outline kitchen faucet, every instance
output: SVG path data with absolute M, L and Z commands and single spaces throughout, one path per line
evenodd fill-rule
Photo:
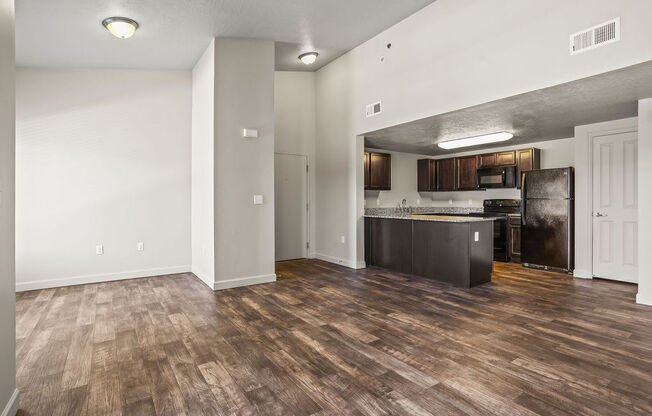
M 405 198 L 404 198 L 399 205 L 399 212 L 403 213 L 407 213 L 409 212 L 409 208 L 407 206 L 407 202 Z

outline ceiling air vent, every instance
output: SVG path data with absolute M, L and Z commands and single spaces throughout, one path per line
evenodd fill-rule
M 382 111 L 382 106 L 380 100 L 379 102 L 367 105 L 366 108 L 366 118 L 370 117 L 375 116 L 381 113 Z
M 618 41 L 620 40 L 620 18 L 616 18 L 609 21 L 571 35 L 570 38 L 570 54 L 573 55 Z

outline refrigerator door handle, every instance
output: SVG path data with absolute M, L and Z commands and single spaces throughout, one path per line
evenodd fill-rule
M 521 221 L 522 225 L 526 225 L 526 199 L 522 199 L 521 202 Z

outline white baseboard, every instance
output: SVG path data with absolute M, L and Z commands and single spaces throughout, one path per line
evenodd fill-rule
M 589 273 L 591 272 L 585 270 L 581 270 L 575 269 L 573 273 L 574 278 L 591 279 L 593 278 L 592 273 Z
M 138 270 L 110 273 L 88 275 L 51 279 L 27 282 L 16 282 L 16 292 L 77 285 L 129 279 L 181 273 L 186 273 L 191 271 L 191 265 L 185 265 L 183 266 L 176 266 Z
M 318 253 L 315 253 L 315 258 L 328 262 L 341 265 L 347 267 L 354 269 L 361 269 L 366 267 L 365 261 L 358 262 L 326 255 Z
M 247 286 L 267 283 L 276 282 L 276 274 L 267 274 L 265 275 L 261 275 L 238 278 L 225 280 L 215 281 L 212 286 L 213 291 L 223 290 L 238 287 Z
M 19 392 L 16 388 L 12 395 L 7 403 L 4 408 L 0 416 L 15 416 L 19 409 Z
M 643 296 L 642 295 L 639 291 L 636 296 L 636 303 L 649 306 L 652 306 L 652 298 L 648 298 Z
M 199 279 L 213 290 L 214 277 L 210 277 L 202 271 L 196 268 L 191 268 L 191 272 Z

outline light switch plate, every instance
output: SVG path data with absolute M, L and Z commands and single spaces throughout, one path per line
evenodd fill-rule
M 103 245 L 96 245 L 96 255 L 102 255 L 104 254 Z
M 254 195 L 253 200 L 254 205 L 262 205 L 264 202 L 263 195 Z
M 252 129 L 244 128 L 243 131 L 243 137 L 246 138 L 258 138 L 258 130 L 256 129 Z
M 474 241 L 477 242 L 479 241 L 479 232 L 476 231 L 474 234 Z

